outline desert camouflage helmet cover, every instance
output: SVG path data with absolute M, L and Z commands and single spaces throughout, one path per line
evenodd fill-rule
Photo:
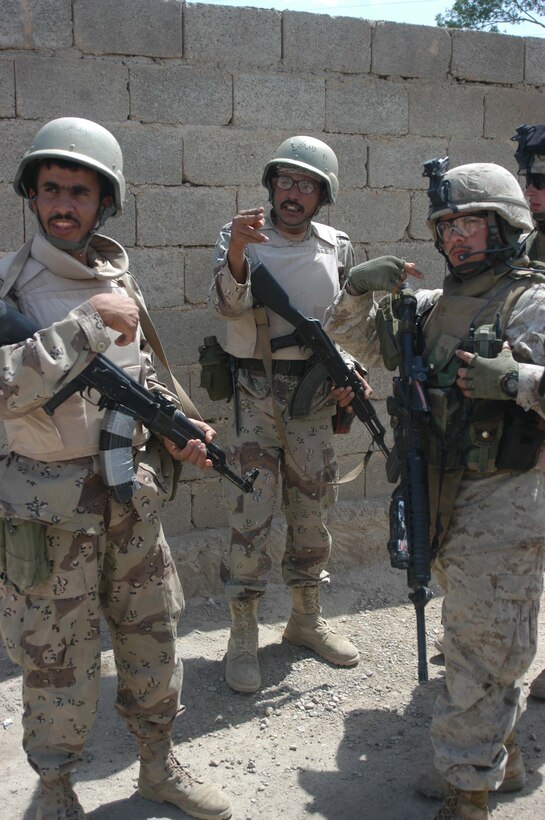
M 267 162 L 262 177 L 262 183 L 272 194 L 271 183 L 272 170 L 277 166 L 289 166 L 316 176 L 326 184 L 327 202 L 334 204 L 339 190 L 337 157 L 331 148 L 321 140 L 308 136 L 299 135 L 291 137 L 282 142 L 276 152 L 274 157 Z
M 531 214 L 521 188 L 516 178 L 503 167 L 493 163 L 471 163 L 456 167 L 443 173 L 436 174 L 435 179 L 425 171 L 430 177 L 428 225 L 434 237 L 436 221 L 445 216 L 450 216 L 469 211 L 494 211 L 506 221 L 513 228 L 526 232 L 533 230 Z M 431 161 L 445 164 L 449 159 Z
M 32 145 L 20 162 L 12 185 L 19 196 L 28 198 L 29 182 L 32 175 L 32 165 L 43 159 L 57 159 L 71 161 L 93 169 L 107 178 L 112 183 L 114 192 L 114 206 L 109 215 L 121 214 L 125 193 L 125 182 L 123 174 L 123 160 L 121 148 L 113 135 L 101 125 L 83 118 L 71 117 L 63 117 L 48 122 L 35 135 Z

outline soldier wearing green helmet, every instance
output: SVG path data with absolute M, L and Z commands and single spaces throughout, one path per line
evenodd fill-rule
M 329 380 L 323 380 L 303 414 L 292 413 L 293 400 L 310 363 L 311 351 L 292 343 L 275 351 L 270 340 L 293 332 L 293 327 L 267 308 L 268 333 L 258 335 L 251 285 L 252 268 L 262 262 L 289 296 L 292 304 L 306 315 L 322 320 L 325 308 L 337 294 L 346 271 L 354 264 L 354 252 L 347 234 L 315 220 L 321 206 L 335 204 L 339 188 L 337 156 L 326 143 L 311 136 L 297 135 L 283 141 L 265 166 L 261 181 L 269 193 L 270 213 L 260 207 L 239 212 L 222 230 L 215 250 L 215 274 L 210 293 L 210 305 L 214 315 L 226 321 L 226 346 L 235 379 L 230 446 L 232 464 L 259 466 L 260 472 L 252 493 L 244 496 L 225 487 L 231 525 L 231 541 L 223 556 L 221 574 L 233 619 L 225 662 L 225 680 L 234 691 L 253 692 L 260 688 L 257 612 L 259 599 L 265 592 L 271 567 L 270 547 L 272 516 L 281 481 L 288 531 L 282 566 L 284 582 L 292 589 L 292 612 L 283 637 L 293 644 L 309 647 L 331 663 L 350 667 L 359 661 L 358 651 L 350 641 L 334 631 L 321 616 L 320 588 L 330 580 L 326 568 L 331 548 L 331 537 L 327 528 L 327 514 L 336 496 L 331 481 L 337 473 L 333 442 L 332 417 L 354 397 L 349 390 L 333 390 Z M 272 393 L 280 404 L 280 418 L 276 424 Z M 271 385 L 264 364 L 270 356 Z
M 435 760 L 417 780 L 417 788 L 428 796 L 445 798 L 436 820 L 487 820 L 489 791 L 518 791 L 526 782 L 524 762 L 516 737 L 516 726 L 524 705 L 523 680 L 536 652 L 538 616 L 545 560 L 544 448 L 545 431 L 545 277 L 525 253 L 524 238 L 532 228 L 531 215 L 517 179 L 505 169 L 493 163 L 470 163 L 449 169 L 447 158 L 426 162 L 424 172 L 429 178 L 428 227 L 448 269 L 441 289 L 416 288 L 418 353 L 426 370 L 430 421 L 424 432 L 429 491 L 433 575 L 444 591 L 442 644 L 446 671 L 445 687 L 436 702 L 430 730 Z M 396 335 L 400 286 L 407 287 L 407 277 L 423 278 L 414 265 L 392 256 L 376 258 L 351 269 L 345 287 L 329 311 L 326 329 L 346 349 L 372 364 L 384 361 L 390 369 L 398 368 L 400 349 Z M 388 292 L 373 309 L 374 290 Z
M 127 254 L 119 243 L 97 232 L 109 217 L 122 212 L 125 193 L 122 151 L 115 137 L 99 124 L 78 117 L 62 117 L 42 126 L 15 173 L 14 190 L 28 201 L 39 225 L 36 234 L 18 251 L 0 260 L 0 297 L 43 329 L 30 337 L 0 345 L 0 415 L 7 433 L 9 456 L 0 459 L 0 632 L 10 658 L 22 667 L 24 692 L 23 743 L 29 763 L 39 776 L 37 820 L 81 820 L 85 815 L 71 783 L 71 772 L 80 760 L 97 708 L 100 678 L 100 617 L 104 615 L 110 631 L 119 678 L 116 707 L 136 739 L 140 753 L 139 794 L 151 800 L 170 802 L 189 815 L 201 818 L 230 818 L 231 805 L 220 789 L 192 778 L 174 755 L 171 738 L 175 718 L 181 711 L 182 664 L 176 649 L 177 621 L 183 609 L 183 592 L 160 524 L 160 509 L 174 487 L 174 459 L 209 468 L 204 442 L 191 441 L 184 450 L 150 435 L 140 424 L 135 426 L 132 442 L 136 482 L 131 500 L 119 502 L 101 471 L 99 453 L 104 410 L 77 393 L 59 406 L 51 418 L 41 406 L 85 368 L 95 354 L 106 352 L 109 358 L 148 388 L 162 390 L 138 318 L 145 305 L 136 281 L 129 275 Z M 214 432 L 198 422 L 210 442 Z

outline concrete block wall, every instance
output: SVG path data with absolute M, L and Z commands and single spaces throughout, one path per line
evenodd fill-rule
M 220 444 L 225 435 L 226 404 L 209 402 L 200 387 L 197 348 L 204 335 L 222 332 L 204 305 L 211 276 L 212 250 L 220 227 L 241 208 L 267 203 L 260 181 L 263 165 L 284 138 L 300 132 L 326 140 L 339 155 L 341 188 L 337 205 L 320 216 L 350 233 L 359 261 L 389 252 L 417 262 L 433 287 L 441 282 L 443 267 L 425 228 L 427 180 L 422 177 L 422 162 L 449 153 L 452 165 L 478 160 L 495 161 L 514 171 L 512 134 L 519 123 L 543 121 L 545 77 L 545 40 L 300 13 L 157 0 L 3 0 L 0 17 L 0 253 L 15 250 L 34 229 L 33 219 L 10 188 L 18 161 L 40 125 L 54 117 L 70 115 L 92 118 L 111 129 L 123 146 L 128 192 L 124 215 L 107 223 L 108 232 L 128 248 L 133 273 L 138 277 L 175 372 L 204 414 L 218 425 Z M 165 513 L 168 536 L 196 542 L 209 527 L 224 541 L 226 521 L 218 478 L 186 473 L 177 501 Z M 384 481 L 380 454 L 373 456 L 367 476 L 341 489 L 341 504 L 361 504 L 362 499 L 386 499 L 390 489 Z M 346 470 L 367 447 L 368 437 L 357 423 L 350 438 L 339 442 L 341 467 Z M 379 371 L 371 373 L 380 415 L 386 420 L 383 404 L 391 376 Z

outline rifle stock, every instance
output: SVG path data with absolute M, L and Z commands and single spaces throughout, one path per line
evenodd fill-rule
M 158 391 L 151 391 L 141 385 L 102 354 L 96 354 L 90 364 L 43 405 L 44 411 L 49 415 L 72 395 L 97 390 L 100 395 L 98 408 L 107 410 L 101 432 L 100 445 L 100 456 L 103 478 L 118 500 L 123 502 L 129 499 L 136 486 L 133 473 L 132 438 L 135 422 L 140 421 L 155 435 L 168 438 L 183 449 L 190 439 L 205 440 L 205 434 L 166 397 Z M 16 343 L 34 335 L 39 329 L 33 322 L 0 299 L 0 345 Z M 213 443 L 206 443 L 207 456 L 212 462 L 213 468 L 246 492 L 250 492 L 258 473 L 255 469 L 240 477 L 227 466 L 225 452 Z
M 272 276 L 263 264 L 259 263 L 252 271 L 251 278 L 252 292 L 256 300 L 272 310 L 295 327 L 294 336 L 282 337 L 278 340 L 271 340 L 272 351 L 288 344 L 297 344 L 311 349 L 318 364 L 323 365 L 336 387 L 350 387 L 354 393 L 354 398 L 351 403 L 355 415 L 366 427 L 372 438 L 372 442 L 377 445 L 384 455 L 388 457 L 389 451 L 384 441 L 385 430 L 378 417 L 371 401 L 365 398 L 363 386 L 354 369 L 347 365 L 336 346 L 327 335 L 317 318 L 306 317 L 291 304 L 288 295 Z

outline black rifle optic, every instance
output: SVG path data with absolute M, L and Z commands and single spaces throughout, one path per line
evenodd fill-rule
M 365 398 L 363 386 L 354 369 L 346 363 L 335 345 L 328 336 L 317 319 L 310 317 L 306 317 L 291 305 L 288 295 L 272 276 L 263 264 L 259 263 L 252 271 L 251 282 L 253 296 L 259 302 L 272 310 L 296 328 L 294 333 L 271 340 L 271 348 L 273 352 L 284 347 L 295 345 L 307 347 L 313 351 L 314 360 L 319 367 L 313 367 L 307 376 L 302 381 L 299 394 L 304 396 L 305 390 L 312 391 L 329 375 L 336 387 L 350 387 L 354 393 L 354 399 L 350 402 L 355 415 L 366 427 L 375 443 L 387 458 L 390 452 L 384 442 L 385 429 L 381 423 L 370 400 Z
M 410 588 L 409 598 L 415 606 L 417 626 L 418 664 L 418 681 L 428 681 L 425 629 L 425 607 L 433 595 L 428 587 L 431 576 L 431 554 L 429 536 L 430 520 L 428 480 L 428 468 L 425 456 L 424 435 L 425 426 L 429 424 L 430 414 L 426 393 L 427 371 L 421 356 L 416 354 L 417 325 L 416 320 L 416 296 L 407 284 L 401 286 L 398 297 L 399 334 L 401 347 L 399 375 L 393 378 L 393 396 L 388 397 L 387 404 L 388 413 L 395 419 L 394 433 L 396 466 L 387 470 L 388 480 L 393 483 L 398 480 L 400 467 L 401 481 L 393 492 L 390 507 L 390 535 L 388 547 L 392 567 L 407 570 L 407 581 Z
M 53 396 L 42 408 L 51 416 L 56 408 L 76 392 L 82 395 L 94 388 L 100 395 L 97 407 L 107 410 L 100 434 L 100 461 L 104 482 L 110 486 L 115 497 L 122 502 L 128 501 L 137 485 L 134 476 L 132 446 L 132 436 L 136 420 L 140 421 L 152 433 L 160 437 L 167 437 L 182 449 L 190 439 L 205 440 L 204 432 L 182 413 L 173 402 L 156 390 L 151 391 L 141 385 L 102 354 L 97 354 L 86 368 Z M 13 344 L 33 336 L 39 329 L 32 321 L 0 299 L 0 345 Z M 251 491 L 259 471 L 255 469 L 249 471 L 241 478 L 227 466 L 225 452 L 213 443 L 206 443 L 206 451 L 214 469 L 245 492 Z

